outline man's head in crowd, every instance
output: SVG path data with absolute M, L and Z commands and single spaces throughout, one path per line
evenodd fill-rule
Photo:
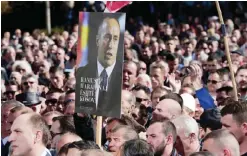
M 120 113 L 126 115 L 131 115 L 132 112 L 134 107 L 135 107 L 135 101 L 136 103 L 135 95 L 131 92 L 126 90 L 122 90 L 122 94 L 121 109 L 122 112 Z
M 168 50 L 172 53 L 176 53 L 175 52 L 176 45 L 174 39 L 175 38 L 169 37 L 166 42 L 166 46 L 167 50 Z
M 77 141 L 81 141 L 83 139 L 76 134 L 71 132 L 67 132 L 67 133 L 62 134 L 58 140 L 56 146 L 56 151 L 59 152 L 60 150 L 65 144 L 70 143 Z
M 13 123 L 11 127 L 11 133 L 9 137 L 10 147 L 10 155 L 40 155 L 44 152 L 50 138 L 50 136 L 48 128 L 41 116 L 37 114 L 33 113 L 27 113 L 29 114 L 24 114 L 17 117 Z
M 6 61 L 8 63 L 15 61 L 16 56 L 16 52 L 14 48 L 10 46 L 8 47 L 6 47 L 8 48 L 4 50 L 2 56 L 5 62 Z
M 146 45 L 143 45 L 141 51 L 140 60 L 145 61 L 143 62 L 149 63 L 147 62 L 151 59 L 152 53 L 150 47 Z
M 174 125 L 171 121 L 167 120 L 159 120 L 161 121 L 156 121 L 152 122 L 150 126 L 148 127 L 146 135 L 147 135 L 147 142 L 151 147 L 155 155 L 171 155 L 174 147 L 174 143 L 176 142 L 177 135 L 175 126 Z
M 209 78 L 208 76 L 207 86 L 210 93 L 216 93 L 216 90 L 220 88 L 222 85 L 220 77 L 218 73 L 214 72 L 215 73 L 210 73 Z
M 139 105 L 141 104 L 147 107 L 149 106 L 150 102 L 150 98 L 151 92 L 149 88 L 145 86 L 140 85 L 136 85 L 133 89 L 132 87 L 133 94 L 135 95 L 136 99 L 136 104 Z
M 45 57 L 43 52 L 40 50 L 35 50 L 33 55 L 34 59 L 34 63 L 37 64 L 38 64 L 42 61 L 43 61 Z
M 20 93 L 20 87 L 16 81 L 10 81 L 7 83 L 5 83 L 6 88 L 6 92 L 5 90 L 4 94 L 8 101 L 9 100 L 15 99 L 15 96 Z
M 209 73 L 212 73 L 217 71 L 218 68 L 219 70 L 220 65 L 218 63 L 217 59 L 212 56 L 209 56 L 207 60 L 207 69 Z
M 153 120 L 169 119 L 173 119 L 181 115 L 182 113 L 182 108 L 183 110 L 182 104 L 183 102 L 181 96 L 178 96 L 180 95 L 174 93 L 170 93 L 170 94 L 165 95 L 160 98 L 160 101 L 155 108 L 155 110 L 153 112 Z
M 57 142 L 57 141 L 62 134 L 69 132 L 73 133 L 75 132 L 75 128 L 73 120 L 71 116 L 57 116 L 59 117 L 54 117 L 52 120 L 52 125 L 50 129 L 53 140 L 52 141 L 52 147 L 55 147 Z
M 50 66 L 51 68 L 51 63 L 46 60 L 43 60 L 39 62 L 38 67 L 38 73 L 41 74 L 49 74 Z
M 109 151 L 115 154 L 115 155 L 119 152 L 121 146 L 127 141 L 134 139 L 138 139 L 138 135 L 136 131 L 130 127 L 129 126 L 125 126 L 119 125 L 115 127 L 110 131 L 110 135 L 107 139 L 109 142 Z
M 237 101 L 238 102 L 233 102 L 229 103 L 221 110 L 221 114 L 222 116 L 221 121 L 223 128 L 228 129 L 235 137 L 239 143 L 240 145 L 240 150 L 241 154 L 243 154 L 247 152 L 246 148 L 247 142 L 247 102 L 245 101 L 241 102 Z
M 247 65 L 242 65 L 244 66 L 239 67 L 236 73 L 236 77 L 235 75 L 237 85 L 241 86 L 243 84 L 247 82 Z
M 7 134 L 10 132 L 6 131 L 6 129 L 7 125 L 7 123 L 8 125 L 7 120 L 10 114 L 10 110 L 14 108 L 15 107 L 20 106 L 24 105 L 23 104 L 15 100 L 10 100 L 8 101 L 7 101 L 3 103 L 2 102 L 1 109 L 1 137 L 3 138 L 9 135 Z
M 169 73 L 175 73 L 176 70 L 178 70 L 179 63 L 179 59 L 177 55 L 175 54 L 169 54 L 166 56 L 166 60 L 168 64 L 170 70 Z
M 62 89 L 62 88 L 64 85 L 64 80 L 65 76 L 62 68 L 53 66 L 52 68 L 51 66 L 49 73 L 50 73 L 50 77 L 51 85 L 53 88 Z
M 59 91 L 48 91 L 46 94 L 46 100 L 45 102 L 47 106 L 46 110 L 47 112 L 52 111 L 53 111 L 57 110 L 57 106 L 58 100 L 61 94 L 61 92 Z
M 152 150 L 149 145 L 145 140 L 138 139 L 134 139 L 132 140 L 126 141 L 123 145 L 121 149 L 121 155 L 124 156 L 140 155 L 147 156 L 153 156 L 153 154 Z
M 12 73 L 13 71 L 15 72 L 19 72 L 23 77 L 23 75 L 32 73 L 32 69 L 30 63 L 28 63 L 28 62 L 24 60 L 20 60 L 20 61 L 18 60 L 17 62 L 16 60 L 12 66 Z
M 38 81 L 37 77 L 33 74 L 30 74 L 22 76 L 22 87 L 23 93 L 28 92 L 33 92 L 37 93 L 38 91 Z
M 19 116 L 23 114 L 32 113 L 33 111 L 32 109 L 23 105 L 19 105 L 21 106 L 17 106 L 11 109 L 10 112 L 9 116 L 7 120 L 7 124 L 6 129 L 8 131 L 8 135 L 12 134 L 11 133 L 11 127 L 15 119 Z
M 147 66 L 145 62 L 141 61 L 139 61 L 138 64 L 138 74 L 146 74 L 147 72 Z
M 123 89 L 125 89 L 129 90 L 133 87 L 134 87 L 135 82 L 136 80 L 138 69 L 136 63 L 132 61 L 126 61 L 125 63 L 124 61 L 123 74 Z
M 21 85 L 22 75 L 18 72 L 11 72 L 10 76 L 10 80 L 15 81 L 19 84 L 17 85 Z
M 73 115 L 75 112 L 75 101 L 73 100 L 69 101 L 67 101 L 65 107 L 64 114 L 67 115 Z
M 217 51 L 219 46 L 219 42 L 216 40 L 212 40 L 214 41 L 210 41 L 208 45 L 209 45 L 209 49 L 211 53 L 213 53 Z
M 150 77 L 148 74 L 139 74 L 137 77 L 136 81 L 136 85 L 142 85 L 148 87 L 150 89 L 152 89 L 152 85 Z
M 169 93 L 168 92 L 165 88 L 161 87 L 158 87 L 154 89 L 151 94 L 152 108 L 155 109 L 157 104 L 160 102 L 160 98 L 165 95 Z
M 53 123 L 53 118 L 56 117 L 64 115 L 63 114 L 59 112 L 55 111 L 52 111 L 48 112 L 43 115 L 42 116 L 49 128 L 51 128 L 51 127 Z
M 150 65 L 150 75 L 153 89 L 155 89 L 157 87 L 162 87 L 164 85 L 164 81 L 166 80 L 169 70 L 168 64 L 163 61 L 158 61 L 160 62 L 155 62 Z
M 182 115 L 178 117 L 172 120 L 172 121 L 176 128 L 177 134 L 178 135 L 177 140 L 175 146 L 179 154 L 183 155 L 187 155 L 191 154 L 200 150 L 200 145 L 198 137 L 199 137 L 199 128 L 197 122 L 191 117 L 187 115 Z
M 81 141 L 76 141 L 69 144 L 68 147 L 67 155 L 70 156 L 74 156 L 79 155 L 83 152 L 82 151 L 86 150 L 95 149 L 100 149 L 98 145 L 95 142 L 91 141 L 83 140 L 79 140 Z
M 239 145 L 236 139 L 229 131 L 222 129 L 218 130 L 213 131 L 204 137 L 203 142 L 202 150 L 204 151 L 208 151 L 215 154 L 215 155 L 234 156 L 240 155 L 240 152 Z
M 96 44 L 98 48 L 98 60 L 104 68 L 108 67 L 114 64 L 116 61 L 117 54 L 118 50 L 118 46 L 120 35 L 120 26 L 117 20 L 113 18 L 105 18 L 101 25 L 99 26 L 98 33 L 96 39 Z

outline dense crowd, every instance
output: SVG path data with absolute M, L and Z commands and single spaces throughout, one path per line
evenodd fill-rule
M 122 86 L 121 118 L 103 117 L 102 138 L 102 148 L 95 143 L 96 133 L 96 116 L 75 112 L 75 99 L 77 42 L 79 26 L 75 24 L 71 32 L 65 31 L 48 35 L 37 29 L 30 33 L 18 29 L 13 33 L 5 32 L 1 41 L 1 128 L 2 156 L 15 156 L 19 155 L 32 156 L 97 156 L 105 155 L 124 156 L 220 156 L 247 156 L 247 150 L 247 45 L 247 21 L 225 19 L 229 46 L 238 94 L 238 101 L 234 101 L 234 93 L 221 30 L 221 24 L 216 16 L 209 17 L 203 25 L 198 18 L 191 17 L 190 21 L 183 23 L 176 23 L 174 17 L 169 13 L 168 20 L 150 24 L 143 23 L 137 20 L 130 19 L 127 23 L 124 35 L 124 56 Z

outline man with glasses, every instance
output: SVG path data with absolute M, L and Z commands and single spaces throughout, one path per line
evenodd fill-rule
M 62 93 L 58 90 L 59 91 L 50 91 L 46 93 L 46 100 L 45 102 L 47 106 L 46 111 L 46 112 L 53 111 L 57 110 L 57 106 L 58 100 L 61 94 Z
M 11 100 L 16 98 L 15 97 L 19 92 L 19 87 L 16 81 L 9 81 L 9 82 L 5 84 L 6 88 L 6 92 L 5 90 L 4 94 L 7 100 Z
M 141 104 L 145 106 L 145 107 L 149 107 L 150 105 L 150 100 L 151 92 L 149 88 L 145 86 L 140 85 L 136 85 L 132 90 L 134 95 L 135 95 L 136 99 L 136 104 L 139 105 Z
M 212 97 L 216 100 L 217 93 L 216 92 L 217 89 L 221 88 L 222 85 L 219 74 L 215 72 L 213 73 L 211 73 L 208 78 L 207 85 L 208 90 Z

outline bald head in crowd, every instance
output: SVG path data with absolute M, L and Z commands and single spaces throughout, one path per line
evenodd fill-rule
M 168 119 L 172 119 L 177 117 L 182 114 L 182 109 L 179 103 L 176 101 L 172 99 L 164 99 L 160 101 L 157 105 L 153 113 L 153 120 Z
M 221 155 L 228 156 L 239 156 L 240 154 L 240 150 L 238 142 L 234 136 L 227 130 L 223 129 L 219 129 L 221 130 L 217 130 L 210 132 L 212 133 L 207 134 L 203 140 L 203 144 L 202 149 L 204 151 L 208 151 L 217 155 L 217 156 Z

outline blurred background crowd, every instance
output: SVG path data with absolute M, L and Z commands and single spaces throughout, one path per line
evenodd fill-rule
M 103 117 L 102 150 L 95 142 L 95 131 L 96 123 L 95 116 L 75 112 L 75 69 L 77 52 L 78 26 L 78 11 L 102 12 L 105 8 L 104 2 L 74 2 L 72 6 L 65 2 L 51 2 L 51 22 L 52 28 L 57 27 L 49 35 L 45 29 L 45 6 L 43 2 L 2 2 L 1 79 L 1 127 L 2 155 L 113 155 L 130 156 L 134 155 L 193 156 L 210 156 L 214 155 L 243 156 L 247 155 L 247 64 L 247 15 L 246 2 L 220 2 L 225 24 L 237 88 L 239 101 L 235 101 L 229 67 L 226 56 L 221 27 L 217 14 L 215 4 L 211 2 L 133 2 L 119 11 L 127 13 L 126 30 L 124 34 L 124 56 L 121 113 L 121 119 Z

